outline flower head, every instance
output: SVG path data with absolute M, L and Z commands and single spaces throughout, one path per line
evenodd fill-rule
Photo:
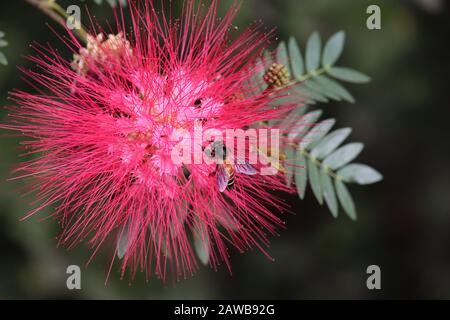
M 59 241 L 71 247 L 86 239 L 95 249 L 113 238 L 124 273 L 129 266 L 133 276 L 138 268 L 165 278 L 169 269 L 179 277 L 192 273 L 198 266 L 193 243 L 198 243 L 208 255 L 208 262 L 214 268 L 223 262 L 230 268 L 228 246 L 243 252 L 255 245 L 263 251 L 268 242 L 267 234 L 274 234 L 283 221 L 272 212 L 282 212 L 286 206 L 274 194 L 274 190 L 289 191 L 281 177 L 282 164 L 266 170 L 275 153 L 273 148 L 283 142 L 267 139 L 267 121 L 282 119 L 291 108 L 288 104 L 273 108 L 273 91 L 259 89 L 268 79 L 257 75 L 266 73 L 255 61 L 267 44 L 269 35 L 259 32 L 260 25 L 253 25 L 233 40 L 230 29 L 238 7 L 234 3 L 224 18 L 217 18 L 218 1 L 213 0 L 209 6 L 195 5 L 193 0 L 185 0 L 180 19 L 166 18 L 154 8 L 152 1 L 130 3 L 133 31 L 130 35 L 119 25 L 115 35 L 93 30 L 85 47 L 74 40 L 75 52 L 73 61 L 67 61 L 51 48 L 36 48 L 40 56 L 31 58 L 40 68 L 39 72 L 27 71 L 29 78 L 46 89 L 45 94 L 14 92 L 17 105 L 11 115 L 13 123 L 4 127 L 17 131 L 27 138 L 26 148 L 38 157 L 20 166 L 17 178 L 33 177 L 30 186 L 42 204 L 29 213 L 34 214 L 51 205 L 63 228 Z M 271 70 L 273 83 L 284 84 L 285 73 L 276 79 L 275 71 L 283 71 L 282 65 Z M 232 129 L 241 134 L 241 143 L 230 143 L 234 138 L 226 134 Z M 250 158 L 264 153 L 263 161 L 250 162 Z M 266 145 L 251 143 L 255 138 Z M 242 150 L 245 156 L 233 157 Z

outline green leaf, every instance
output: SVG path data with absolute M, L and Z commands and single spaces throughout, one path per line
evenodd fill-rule
M 340 101 L 342 100 L 341 97 L 332 90 L 331 90 L 325 85 L 321 82 L 320 82 L 316 80 L 320 77 L 318 76 L 313 78 L 307 82 L 307 85 L 312 88 L 318 92 L 320 92 L 327 97 L 333 100 Z
M 358 71 L 349 68 L 337 67 L 333 67 L 327 71 L 330 75 L 337 79 L 344 81 L 356 83 L 365 83 L 370 82 L 371 78 L 366 75 Z
M 286 170 L 285 176 L 286 178 L 286 182 L 287 186 L 291 186 L 294 176 L 295 170 L 294 166 L 296 158 L 296 154 L 295 150 L 291 147 L 287 147 L 284 151 L 286 158 L 286 166 L 285 164 Z
M 6 34 L 2 31 L 0 31 L 0 38 L 3 38 L 5 35 Z
M 300 120 L 302 115 L 306 112 L 307 108 L 306 106 L 302 106 L 298 107 L 292 111 L 291 111 L 287 117 L 283 122 L 282 127 L 287 129 L 291 129 L 295 124 L 296 122 Z
M 172 236 L 173 238 L 177 238 L 184 230 L 185 223 L 189 213 L 189 203 L 186 201 L 181 201 L 181 203 L 175 207 L 177 217 L 170 223 L 172 232 Z M 188 177 L 191 173 L 187 174 L 185 172 L 185 176 Z M 187 169 L 183 168 L 183 171 L 187 171 Z
M 207 266 L 209 262 L 209 258 L 210 254 L 209 249 L 209 239 L 206 235 L 203 240 L 200 236 L 196 235 L 195 237 L 194 235 L 194 248 L 197 255 L 200 261 L 203 265 Z
M 117 1 L 115 0 L 106 0 L 109 4 L 111 7 L 116 7 L 117 5 Z
M 347 182 L 352 183 L 356 183 L 360 185 L 368 185 L 376 183 L 382 180 L 383 176 L 379 172 L 372 168 L 366 165 L 360 164 L 352 164 L 340 170 L 337 174 L 343 179 Z
M 263 60 L 266 66 L 271 66 L 273 63 L 272 54 L 269 50 L 265 50 L 263 54 Z
M 0 52 L 0 64 L 5 65 L 5 66 L 9 64 L 8 63 L 6 56 L 2 53 L 4 52 Z
M 299 91 L 298 88 L 289 88 L 292 89 L 287 92 L 284 90 L 279 91 L 273 93 L 273 106 L 285 106 L 288 104 L 292 105 L 296 105 L 304 110 L 306 110 L 307 109 L 304 103 L 304 94 Z
M 215 217 L 216 221 L 216 223 L 220 225 L 228 231 L 238 231 L 242 229 L 243 227 L 239 221 L 239 219 L 231 214 L 225 211 L 219 210 L 215 209 L 213 209 L 213 213 Z M 209 204 L 210 208 L 214 208 L 216 208 L 215 207 L 212 201 L 209 201 Z
M 331 91 L 329 90 L 320 83 L 316 81 L 316 78 L 313 78 L 305 82 L 305 86 L 314 91 L 323 95 L 324 96 L 333 100 L 337 100 L 337 101 L 341 100 L 339 96 Z
M 315 163 L 310 159 L 309 158 L 307 162 L 309 181 L 310 179 L 310 184 L 314 194 L 318 201 L 322 206 L 323 203 L 323 196 L 321 183 L 321 179 L 319 171 Z
M 298 150 L 297 153 L 295 172 L 295 180 L 297 189 L 299 196 L 303 201 L 305 197 L 305 196 L 308 178 L 307 174 L 306 165 L 306 159 L 304 155 L 302 154 L 301 150 Z
M 119 2 L 123 7 L 127 5 L 128 1 L 129 0 L 106 0 L 106 1 L 112 8 L 116 7 Z M 101 5 L 103 2 L 103 0 L 94 0 L 94 1 L 97 5 Z
M 336 63 L 336 62 L 340 57 L 342 53 L 344 47 L 345 39 L 345 34 L 342 30 L 331 37 L 324 47 L 324 52 L 322 62 L 323 66 L 327 68 L 330 67 Z
M 299 79 L 303 76 L 305 71 L 304 68 L 304 63 L 302 55 L 299 47 L 297 42 L 295 38 L 291 37 L 289 40 L 289 54 L 291 59 L 292 71 L 294 78 Z
M 261 58 L 257 58 L 255 63 L 255 67 L 254 72 L 255 70 L 255 74 L 254 76 L 256 81 L 256 77 L 257 77 L 259 81 L 265 74 L 265 65 L 262 59 Z
M 307 71 L 311 73 L 318 69 L 320 65 L 321 49 L 321 39 L 319 34 L 317 31 L 312 34 L 308 40 L 306 48 L 306 65 Z
M 316 123 L 316 122 L 321 116 L 323 112 L 322 110 L 317 110 L 304 115 L 290 130 L 290 132 L 288 136 L 289 141 L 294 141 L 298 139 L 303 138 Z
M 126 224 L 123 229 L 121 233 L 119 235 L 117 247 L 117 255 L 120 260 L 124 257 L 128 248 L 128 224 Z
M 344 99 L 344 100 L 349 102 L 351 103 L 355 103 L 355 100 L 353 96 L 341 85 L 336 81 L 329 78 L 325 76 L 321 75 L 322 76 L 319 76 L 314 79 L 315 81 L 323 86 L 325 90 L 333 93 L 337 95 L 339 99 L 336 100 L 339 100 Z
M 301 92 L 307 96 L 310 100 L 308 103 L 313 104 L 317 101 L 317 102 L 321 102 L 325 103 L 328 102 L 328 99 L 323 95 L 315 90 L 313 90 L 310 88 L 304 85 L 302 87 L 298 89 Z
M 265 74 L 266 70 L 265 65 L 262 59 L 258 58 L 256 61 L 255 69 L 256 73 L 253 78 L 252 81 L 253 83 L 258 84 L 259 84 L 259 89 L 261 92 L 267 89 L 267 85 L 263 79 L 264 79 Z
M 323 194 L 327 205 L 335 218 L 339 217 L 338 216 L 338 204 L 332 180 L 328 173 L 324 170 L 320 171 L 321 178 L 321 182 L 323 190 Z
M 0 39 L 0 48 L 3 47 L 7 47 L 8 46 L 8 42 L 6 40 L 2 39 Z
M 351 195 L 344 183 L 340 180 L 339 179 L 335 180 L 335 187 L 337 192 L 338 198 L 342 206 L 347 214 L 350 218 L 351 220 L 356 221 L 357 219 L 357 215 L 355 205 Z
M 276 54 L 277 62 L 280 64 L 284 65 L 289 71 L 290 72 L 289 58 L 286 44 L 284 41 L 280 43 L 277 49 L 277 56 Z
M 342 147 L 334 152 L 324 160 L 323 165 L 328 167 L 334 170 L 341 168 L 349 163 L 355 159 L 362 151 L 365 145 L 361 143 L 352 143 Z
M 335 124 L 336 123 L 335 119 L 327 119 L 329 120 L 325 120 L 318 124 L 313 127 L 309 132 L 302 140 L 300 144 L 300 149 L 303 150 L 307 149 L 310 146 L 321 139 L 326 135 L 327 135 L 332 128 Z
M 352 133 L 352 129 L 348 128 L 344 128 L 336 131 L 332 133 L 323 139 L 311 152 L 311 156 L 317 159 L 322 159 L 328 156 L 332 152 L 338 148 L 348 137 Z

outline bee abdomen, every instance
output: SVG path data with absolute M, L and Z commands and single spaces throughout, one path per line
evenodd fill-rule
M 227 166 L 226 168 L 229 174 L 228 184 L 228 188 L 233 188 L 235 183 L 236 173 L 233 167 L 230 165 L 231 166 Z

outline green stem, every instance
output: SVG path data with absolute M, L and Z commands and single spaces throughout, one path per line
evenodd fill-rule
M 330 68 L 328 67 L 324 67 L 314 70 L 313 70 L 304 75 L 303 75 L 297 79 L 293 79 L 287 86 L 290 86 L 307 81 L 311 79 L 319 76 L 323 74 L 327 73 Z
M 63 17 L 66 22 L 69 17 L 70 17 L 67 13 L 56 1 L 57 0 L 50 0 L 50 8 L 52 9 L 58 14 L 62 17 Z M 79 29 L 75 29 L 75 33 L 79 38 L 81 40 L 86 44 L 87 44 L 87 33 L 85 29 L 84 29 L 81 25 Z
M 64 9 L 54 0 L 25 0 L 25 1 L 39 9 L 50 17 L 64 27 L 66 27 L 66 23 L 68 18 L 70 17 Z M 87 45 L 87 31 L 82 27 L 79 29 L 75 29 L 74 34 L 82 41 Z
M 306 149 L 305 149 L 300 150 L 300 151 L 303 156 L 309 160 L 320 169 L 325 171 L 331 177 L 336 180 L 343 180 L 343 178 L 336 173 L 330 168 L 326 166 L 323 165 L 323 163 L 311 155 Z M 290 146 L 294 148 L 294 149 L 298 151 L 300 147 L 298 143 L 290 143 Z
M 302 76 L 296 79 L 291 80 L 290 82 L 283 87 L 274 89 L 273 91 L 276 92 L 282 90 L 287 87 L 291 87 L 295 85 L 303 83 L 311 79 L 319 76 L 328 72 L 330 68 L 331 67 L 324 67 L 317 69 L 313 70 Z
M 280 90 L 286 87 L 301 83 L 311 79 L 319 76 L 327 72 L 331 68 L 327 67 L 323 67 L 315 70 L 313 70 L 302 76 L 297 79 L 292 80 L 289 84 L 282 88 L 276 90 Z M 323 170 L 334 179 L 339 180 L 343 180 L 343 178 L 337 174 L 330 168 L 322 164 L 319 160 L 315 158 L 306 150 L 300 150 L 303 156 L 310 160 L 311 162 L 322 170 Z M 297 150 L 301 149 L 299 143 L 290 143 L 290 146 Z

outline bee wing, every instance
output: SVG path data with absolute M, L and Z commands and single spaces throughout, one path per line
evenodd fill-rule
M 228 187 L 229 175 L 226 169 L 222 166 L 220 166 L 217 171 L 216 176 L 217 174 L 217 184 L 220 192 L 223 193 L 227 188 Z
M 258 173 L 256 169 L 251 165 L 247 163 L 245 164 L 236 164 L 235 167 L 236 172 L 242 174 L 251 175 L 255 175 Z

